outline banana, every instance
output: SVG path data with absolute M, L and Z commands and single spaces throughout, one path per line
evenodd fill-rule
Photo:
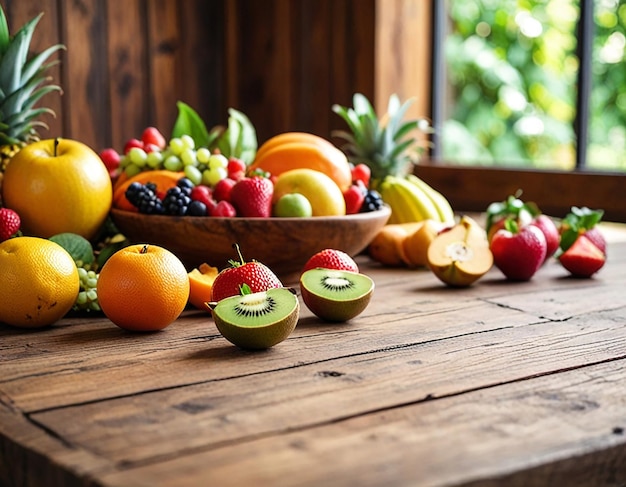
M 413 174 L 408 174 L 407 179 L 408 181 L 422 189 L 423 192 L 427 194 L 437 209 L 441 222 L 448 224 L 455 224 L 455 214 L 447 198 L 442 194 L 420 178 Z
M 408 207 L 414 216 L 415 221 L 430 219 L 440 221 L 439 213 L 436 206 L 425 192 L 420 188 L 405 178 L 401 177 L 395 177 L 392 181 L 393 186 L 400 192 L 404 200 L 406 207 Z
M 392 212 L 388 222 L 390 224 L 402 223 L 411 221 L 413 217 L 410 213 L 408 208 L 397 189 L 391 182 L 386 179 L 381 185 L 379 191 L 384 202 L 390 206 Z

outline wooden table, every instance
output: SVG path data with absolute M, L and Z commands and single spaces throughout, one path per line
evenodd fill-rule
M 325 324 L 303 309 L 297 329 L 288 340 L 263 353 L 238 350 L 219 335 L 209 315 L 190 310 L 164 331 L 151 334 L 130 334 L 119 329 L 105 318 L 70 318 L 42 331 L 23 331 L 0 325 L 0 485 L 5 486 L 436 486 L 600 486 L 626 485 L 626 229 L 609 227 L 609 262 L 593 280 L 571 279 L 555 261 L 548 264 L 528 283 L 507 283 L 496 268 L 470 289 L 447 289 L 427 270 L 385 269 L 360 256 L 361 269 L 373 277 L 377 286 L 373 300 L 365 313 L 347 324 Z

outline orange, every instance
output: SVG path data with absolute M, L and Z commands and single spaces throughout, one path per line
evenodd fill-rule
M 97 287 L 98 300 L 104 314 L 115 324 L 121 328 L 133 331 L 149 331 L 160 330 L 171 324 L 183 311 L 188 301 L 190 286 L 187 271 L 178 257 L 163 247 L 145 244 L 134 244 L 119 250 L 108 259 L 100 271 Z
M 297 141 L 288 141 L 276 144 L 266 150 L 262 147 L 250 166 L 249 171 L 258 169 L 268 172 L 273 176 L 279 176 L 284 172 L 294 169 L 305 168 L 316 170 L 321 172 L 332 178 L 343 193 L 352 183 L 352 177 L 350 165 L 345 154 L 331 143 L 320 138 L 323 142 Z
M 317 145 L 321 147 L 335 147 L 332 143 L 324 138 L 314 134 L 305 132 L 286 132 L 275 135 L 269 139 L 260 146 L 256 154 L 256 158 L 259 159 L 263 157 L 269 150 L 286 143 L 299 142 L 305 144 Z
M 205 303 L 210 301 L 213 283 L 219 271 L 217 268 L 204 263 L 188 273 L 190 286 L 189 299 L 190 304 L 199 309 L 209 312 L 209 310 L 205 305 Z
M 46 239 L 35 237 L 16 237 L 0 243 L 0 321 L 20 328 L 36 328 L 53 324 L 70 311 L 78 296 L 80 281 L 77 268 L 70 254 L 62 247 L 56 243 Z
M 174 187 L 179 179 L 184 176 L 184 172 L 174 172 L 166 170 L 152 170 L 141 172 L 129 178 L 123 178 L 120 182 L 115 184 L 113 192 L 113 207 L 119 209 L 130 211 L 138 211 L 126 198 L 125 193 L 127 188 L 134 182 L 138 182 L 142 184 L 153 183 L 156 185 L 158 191 L 166 192 L 169 188 Z

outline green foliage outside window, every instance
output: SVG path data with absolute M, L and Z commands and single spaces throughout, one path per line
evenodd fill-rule
M 574 168 L 576 144 L 573 124 L 576 114 L 576 91 L 578 67 L 576 30 L 579 13 L 579 0 L 450 0 L 448 4 L 450 31 L 445 48 L 449 89 L 450 108 L 441 139 L 444 159 L 471 164 L 512 165 L 538 168 L 569 169 Z M 624 64 L 624 43 L 626 28 L 626 0 L 602 0 L 596 2 L 593 77 L 593 93 L 591 104 L 589 167 L 626 170 L 626 68 Z

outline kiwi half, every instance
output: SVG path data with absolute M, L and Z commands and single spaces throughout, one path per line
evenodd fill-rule
M 218 331 L 229 341 L 242 349 L 264 349 L 269 348 L 285 340 L 295 328 L 299 315 L 299 302 L 294 290 L 290 288 L 273 288 L 266 291 L 230 297 L 223 299 L 216 303 L 209 303 Z
M 327 321 L 341 322 L 350 320 L 363 312 L 369 303 L 374 289 L 374 281 L 367 275 L 350 271 L 315 268 L 304 272 L 300 278 L 301 295 L 305 304 L 316 316 Z

